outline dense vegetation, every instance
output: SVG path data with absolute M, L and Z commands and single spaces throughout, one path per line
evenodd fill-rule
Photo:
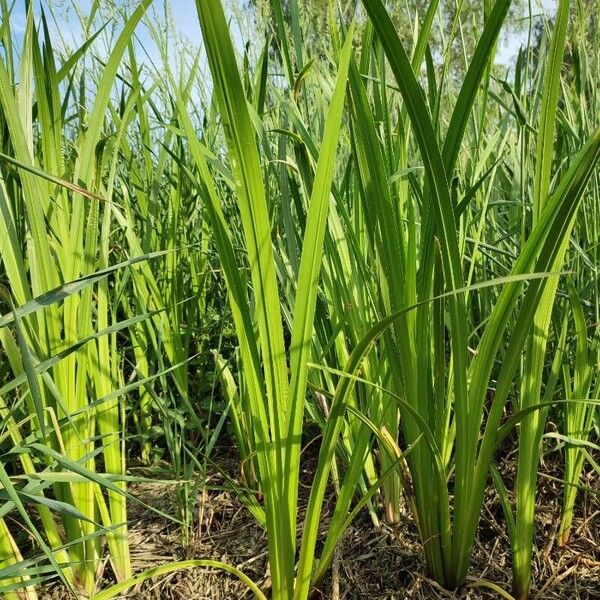
M 68 52 L 47 12 L 27 1 L 24 33 L 14 32 L 9 2 L 2 0 L 0 79 L 0 496 L 0 589 L 9 600 L 36 599 L 44 586 L 58 584 L 78 598 L 111 599 L 143 579 L 184 568 L 205 567 L 227 570 L 243 580 L 258 598 L 303 600 L 328 577 L 336 546 L 355 516 L 365 510 L 375 528 L 409 510 L 418 528 L 427 575 L 449 591 L 465 585 L 486 494 L 493 492 L 502 506 L 512 561 L 512 595 L 529 598 L 534 540 L 538 473 L 543 452 L 552 452 L 564 493 L 556 543 L 567 544 L 578 503 L 599 490 L 580 485 L 583 471 L 598 481 L 600 367 L 600 60 L 596 3 L 560 0 L 552 19 L 529 15 L 529 39 L 508 69 L 495 60 L 505 21 L 517 22 L 522 6 L 503 0 L 459 4 L 451 10 L 434 0 L 388 11 L 386 2 L 252 2 L 230 19 L 219 0 L 195 0 L 203 40 L 200 49 L 172 45 L 173 26 L 147 17 L 152 0 L 114 6 L 110 19 L 98 1 L 81 18 L 83 44 Z M 178 483 L 178 521 L 184 546 L 188 541 L 207 472 L 220 469 L 214 448 L 236 445 L 240 476 L 222 475 L 267 534 L 271 588 L 262 589 L 234 566 L 207 559 L 165 564 L 144 574 L 132 574 L 127 532 L 135 482 L 167 479 Z M 315 457 L 306 509 L 299 520 L 301 460 L 310 436 Z M 115 584 L 99 590 L 99 567 L 108 555 Z M 158 48 L 148 70 L 144 44 Z M 144 477 L 128 470 L 133 464 L 149 466 Z M 511 598 L 494 582 L 477 582 Z

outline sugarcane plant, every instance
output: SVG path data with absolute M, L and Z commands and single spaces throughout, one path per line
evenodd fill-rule
M 253 0 L 248 6 L 216 0 L 191 2 L 200 26 L 199 42 L 173 45 L 177 25 L 168 19 L 167 4 L 145 0 L 92 3 L 87 15 L 77 6 L 83 41 L 72 51 L 50 22 L 56 7 L 25 2 L 25 33 L 14 31 L 14 6 L 0 0 L 0 454 L 0 590 L 9 600 L 37 599 L 41 585 L 52 581 L 73 597 L 109 600 L 152 578 L 184 569 L 220 569 L 241 580 L 258 599 L 303 600 L 324 589 L 340 538 L 363 508 L 376 529 L 384 521 L 401 528 L 407 516 L 417 525 L 428 577 L 449 590 L 483 584 L 508 597 L 495 583 L 467 580 L 484 502 L 491 498 L 503 508 L 511 554 L 514 597 L 528 599 L 534 588 L 537 484 L 543 458 L 564 467 L 558 545 L 568 545 L 582 494 L 594 493 L 582 484 L 582 473 L 597 470 L 598 378 L 600 140 L 598 90 L 599 54 L 589 46 L 595 22 L 586 18 L 586 3 L 559 0 L 555 19 L 541 19 L 508 69 L 498 63 L 499 40 L 517 5 L 509 0 L 487 0 L 470 13 L 462 1 L 454 11 L 435 0 L 413 14 L 382 0 L 328 2 L 317 18 L 327 35 L 312 30 L 314 5 L 293 0 Z M 233 565 L 203 558 L 165 564 L 133 574 L 128 542 L 130 482 L 173 483 L 178 494 L 173 516 L 184 552 L 192 552 L 213 470 L 266 531 L 269 577 L 255 582 Z M 212 454 L 222 443 L 235 446 L 240 464 L 233 475 Z M 516 456 L 514 490 L 504 457 Z M 20 522 L 32 543 L 11 525 Z
M 430 443 L 421 445 L 410 457 L 417 521 L 423 542 L 428 570 L 437 581 L 452 589 L 464 583 L 493 456 L 503 433 L 501 418 L 529 331 L 540 333 L 533 320 L 536 313 L 547 322 L 568 242 L 585 189 L 598 161 L 600 132 L 594 132 L 550 192 L 550 181 L 552 129 L 556 92 L 552 79 L 560 75 L 561 60 L 559 50 L 553 51 L 545 94 L 547 108 L 538 127 L 540 150 L 536 157 L 536 167 L 540 173 L 533 203 L 536 220 L 510 271 L 514 278 L 537 272 L 521 300 L 522 282 L 508 280 L 487 318 L 473 355 L 470 359 L 466 306 L 462 290 L 466 287 L 460 251 L 461 224 L 465 203 L 453 202 L 452 182 L 463 135 L 470 120 L 473 105 L 488 69 L 498 33 L 510 3 L 498 1 L 489 10 L 485 26 L 452 112 L 442 147 L 438 141 L 426 95 L 417 78 L 419 65 L 412 64 L 382 2 L 364 2 L 402 97 L 410 130 L 424 164 L 425 181 L 420 191 L 421 229 L 419 270 L 413 278 L 417 283 L 417 299 L 426 303 L 436 291 L 449 294 L 439 312 L 422 310 L 407 356 L 400 355 L 399 395 L 405 402 L 400 408 L 405 437 L 410 443 L 417 434 L 425 434 Z M 380 181 L 376 196 L 386 198 L 387 180 L 379 144 L 371 118 L 356 77 L 356 104 L 363 103 L 356 123 L 365 131 L 356 139 L 370 146 L 363 151 L 364 181 L 372 186 L 377 175 Z M 527 443 L 528 420 L 541 418 L 534 399 L 521 406 L 521 444 Z M 384 201 L 377 207 L 382 211 L 372 237 L 384 245 L 390 214 Z M 382 263 L 398 270 L 398 281 L 412 281 L 401 269 L 402 264 L 414 269 L 414 264 L 397 252 Z M 501 341 L 506 337 L 508 341 L 502 352 L 503 361 L 494 386 L 490 378 Z M 532 547 L 526 524 L 521 520 L 514 530 L 524 549 Z M 526 594 L 527 584 L 516 580 L 527 564 L 516 554 L 515 586 Z M 485 408 L 489 387 L 494 387 L 492 404 Z M 534 448 L 528 446 L 528 461 L 535 457 Z M 410 329 L 404 329 L 402 338 L 410 340 Z M 391 230 L 388 245 L 397 233 Z M 525 356 L 533 360 L 532 350 Z
M 35 535 L 50 562 L 67 587 L 81 597 L 88 597 L 94 592 L 100 559 L 100 536 L 106 535 L 116 578 L 125 579 L 131 576 L 124 488 L 120 482 L 101 487 L 104 478 L 94 475 L 97 456 L 101 454 L 105 470 L 115 476 L 124 474 L 121 409 L 118 397 L 110 393 L 120 386 L 120 359 L 116 346 L 116 331 L 106 275 L 94 278 L 95 273 L 108 269 L 109 240 L 112 223 L 111 201 L 114 179 L 103 182 L 100 177 L 101 166 L 116 163 L 118 147 L 105 138 L 104 117 L 121 59 L 135 28 L 150 1 L 141 2 L 117 38 L 99 79 L 89 113 L 82 109 L 79 118 L 86 120 L 72 140 L 66 137 L 67 106 L 60 96 L 65 84 L 70 95 L 77 63 L 89 46 L 90 39 L 63 64 L 57 66 L 45 16 L 39 29 L 34 22 L 33 3 L 27 3 L 26 27 L 18 70 L 12 61 L 9 7 L 3 2 L 3 43 L 6 53 L 0 63 L 0 99 L 3 120 L 2 161 L 0 186 L 2 263 L 8 286 L 3 288 L 2 346 L 13 377 L 3 389 L 2 395 L 25 385 L 24 393 L 2 403 L 2 418 L 27 482 L 21 490 L 12 489 L 3 467 L 3 486 L 12 502 L 23 510 L 22 494 L 36 507 L 43 532 Z M 4 523 L 3 550 L 5 565 L 22 563 L 16 542 Z M 64 161 L 68 144 L 76 149 L 76 157 L 65 178 Z M 58 476 L 61 468 L 80 475 L 74 478 Z M 45 569 L 32 569 L 38 578 Z M 85 79 L 79 91 L 85 95 Z M 124 132 L 116 130 L 117 140 Z

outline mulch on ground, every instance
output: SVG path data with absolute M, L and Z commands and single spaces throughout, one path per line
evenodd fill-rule
M 501 598 L 499 593 L 485 586 L 485 582 L 491 582 L 509 592 L 511 578 L 509 544 L 501 506 L 494 490 L 489 488 L 467 582 L 464 588 L 455 592 L 448 592 L 426 576 L 421 553 L 421 545 L 412 516 L 406 512 L 398 524 L 375 527 L 364 510 L 342 537 L 330 575 L 323 588 L 315 592 L 314 600 L 344 600 L 459 599 Z M 231 491 L 215 490 L 201 492 L 197 499 L 194 525 L 187 548 L 183 546 L 179 525 L 136 503 L 130 503 L 130 524 L 129 535 L 134 572 L 177 560 L 210 558 L 236 566 L 256 582 L 268 594 L 270 583 L 265 532 Z M 556 473 L 557 466 L 545 461 L 539 479 L 536 544 L 533 567 L 533 598 L 553 600 L 600 599 L 600 503 L 597 495 L 580 493 L 569 544 L 561 549 L 554 542 L 559 521 L 562 489 Z M 143 583 L 123 597 L 139 600 L 220 600 L 251 599 L 252 595 L 240 581 L 222 571 L 196 568 L 177 572 Z M 168 514 L 177 515 L 177 490 L 175 484 L 144 483 L 131 486 L 129 491 L 142 501 Z M 239 463 L 228 451 L 218 461 L 221 468 L 234 474 Z M 215 472 L 207 479 L 208 488 L 218 488 L 224 485 L 222 476 Z M 591 489 L 599 489 L 598 476 L 589 472 L 582 483 Z M 323 523 L 325 528 L 336 497 L 332 493 L 325 505 Z M 59 588 L 53 588 L 41 597 L 45 600 L 58 600 L 64 598 Z M 298 519 L 303 518 L 309 486 L 304 486 Z M 505 462 L 504 475 L 510 480 L 511 461 Z M 310 479 L 310 462 L 303 467 L 306 479 Z M 110 570 L 107 566 L 105 577 L 110 581 Z

